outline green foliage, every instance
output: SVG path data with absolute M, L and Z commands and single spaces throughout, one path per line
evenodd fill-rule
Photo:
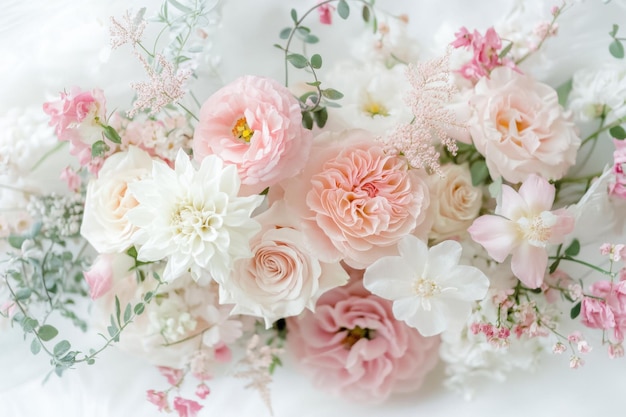
M 470 166 L 470 171 L 473 185 L 476 186 L 483 184 L 489 176 L 488 168 L 484 159 L 480 159 L 473 162 Z
M 566 81 L 557 87 L 556 90 L 558 98 L 558 103 L 564 108 L 567 103 L 568 98 L 573 86 L 573 82 L 572 78 L 571 78 Z
M 108 125 L 104 125 L 102 126 L 103 128 L 104 136 L 112 142 L 117 144 L 121 144 L 121 138 L 117 132 L 114 128 Z M 92 147 L 92 151 L 93 153 L 93 149 Z
M 581 302 L 576 303 L 570 312 L 570 318 L 572 319 L 576 319 L 579 315 L 581 311 Z
M 625 55 L 624 47 L 622 41 L 626 40 L 626 38 L 617 37 L 617 33 L 619 30 L 619 25 L 613 23 L 612 29 L 609 34 L 613 40 L 609 45 L 609 51 L 612 56 L 618 59 L 623 59 Z
M 91 152 L 92 158 L 96 158 L 103 157 L 108 150 L 110 149 L 108 145 L 102 140 L 99 140 L 92 144 Z
M 578 239 L 574 239 L 571 243 L 565 250 L 565 255 L 571 257 L 577 256 L 579 254 L 580 250 L 580 243 Z
M 626 139 L 626 131 L 623 127 L 619 126 L 613 126 L 609 131 L 610 135 L 615 138 L 621 140 L 622 140 Z
M 350 13 L 350 9 L 349 5 L 346 0 L 340 0 L 338 4 L 337 5 L 337 11 L 339 15 L 342 19 L 346 19 L 348 18 Z

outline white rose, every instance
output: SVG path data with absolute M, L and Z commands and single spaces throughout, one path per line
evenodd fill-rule
M 83 221 L 81 227 L 81 235 L 100 253 L 115 253 L 124 251 L 131 246 L 136 229 L 127 219 L 126 214 L 132 208 L 139 204 L 130 191 L 128 185 L 150 175 L 152 167 L 152 159 L 147 153 L 137 147 L 130 147 L 128 151 L 115 154 L 106 159 L 99 173 L 99 177 L 90 181 L 87 188 L 86 198 Z
M 264 318 L 268 328 L 276 319 L 300 314 L 306 308 L 313 310 L 318 298 L 325 292 L 335 287 L 345 284 L 348 280 L 348 275 L 339 263 L 323 263 L 309 253 L 303 232 L 299 229 L 297 220 L 291 215 L 282 202 L 273 203 L 269 210 L 256 217 L 262 226 L 262 231 L 251 240 L 251 247 L 254 254 L 252 258 L 237 260 L 230 278 L 220 286 L 220 303 L 236 304 L 231 313 L 246 314 Z
M 435 222 L 428 237 L 440 241 L 464 233 L 478 215 L 482 202 L 482 192 L 479 188 L 472 185 L 471 174 L 467 165 L 459 165 L 449 164 L 441 167 L 444 177 L 432 176 L 434 192 L 432 194 L 435 213 Z

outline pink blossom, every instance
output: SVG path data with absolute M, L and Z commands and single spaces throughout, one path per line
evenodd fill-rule
M 583 366 L 585 362 L 580 357 L 576 356 L 572 356 L 570 359 L 570 361 L 569 365 L 571 369 L 578 369 Z
M 591 294 L 597 297 L 604 298 L 607 306 L 609 307 L 615 318 L 615 322 L 614 331 L 611 340 L 618 342 L 622 342 L 624 338 L 624 333 L 626 330 L 626 281 L 620 281 L 616 283 L 613 283 L 609 281 L 598 281 L 590 287 Z
M 114 273 L 113 263 L 115 255 L 105 254 L 100 254 L 92 265 L 90 269 L 84 272 L 83 275 L 90 289 L 90 297 L 93 299 L 97 299 L 109 291 L 113 285 Z
M 63 92 L 59 100 L 44 103 L 43 108 L 44 112 L 50 116 L 50 125 L 55 127 L 55 132 L 60 141 L 70 141 L 70 154 L 77 157 L 81 166 L 86 166 L 92 161 L 91 147 L 96 141 L 103 140 L 102 125 L 106 119 L 105 98 L 102 90 L 96 88 L 91 92 L 83 91 L 74 86 L 69 93 Z
M 245 194 L 258 193 L 284 179 L 292 176 L 300 171 L 308 156 L 311 143 L 311 133 L 302 127 L 302 118 L 299 102 L 288 89 L 272 79 L 253 76 L 244 76 L 225 86 L 210 97 L 202 106 L 193 141 L 193 150 L 195 159 L 201 162 L 207 155 L 214 154 L 219 156 L 228 164 L 233 164 L 237 167 L 242 183 L 241 191 Z
M 338 133 L 326 133 L 317 137 L 308 162 L 301 175 L 284 183 L 284 201 L 302 220 L 302 230 L 308 239 L 313 255 L 323 262 L 335 262 L 343 259 L 345 263 L 354 268 L 363 269 L 380 257 L 397 254 L 397 242 L 407 234 L 414 234 L 424 238 L 432 224 L 432 216 L 429 210 L 430 200 L 428 186 L 420 170 L 408 169 L 406 161 L 399 156 L 387 154 L 370 133 L 360 130 L 349 130 Z
M 605 256 L 610 254 L 612 250 L 612 245 L 609 243 L 603 243 L 600 247 L 600 253 Z
M 230 349 L 227 345 L 223 343 L 219 343 L 214 349 L 214 358 L 217 362 L 222 363 L 226 363 L 231 361 L 232 359 L 232 353 Z
M 592 349 L 592 348 L 588 343 L 586 340 L 583 340 L 578 342 L 577 347 L 578 351 L 583 354 L 589 353 Z
M 317 303 L 315 315 L 308 311 L 297 317 L 288 319 L 288 344 L 305 373 L 311 376 L 315 385 L 343 398 L 367 402 L 383 402 L 392 392 L 407 392 L 416 390 L 421 386 L 426 374 L 437 364 L 439 339 L 433 337 L 425 338 L 416 330 L 395 319 L 392 310 L 392 303 L 367 292 L 359 280 L 345 286 L 337 288 L 323 295 Z
M 178 413 L 179 417 L 197 417 L 198 412 L 204 407 L 194 400 L 186 399 L 178 396 L 174 398 L 173 404 L 174 410 Z
M 60 179 L 66 182 L 69 189 L 75 192 L 80 189 L 81 181 L 80 177 L 72 168 L 68 166 L 61 171 Z
M 455 33 L 455 39 L 450 45 L 455 48 L 466 47 L 471 46 L 473 41 L 474 35 L 470 33 L 466 27 L 461 27 L 458 32 Z M 474 33 L 478 33 L 475 30 Z
M 608 352 L 609 357 L 612 359 L 619 358 L 624 356 L 624 348 L 622 344 L 620 343 L 617 344 L 609 343 Z
M 584 339 L 580 331 L 573 331 L 573 332 L 569 334 L 567 338 L 569 342 L 573 343 L 577 343 Z
M 490 176 L 495 179 L 501 175 L 507 182 L 520 183 L 533 173 L 552 180 L 560 179 L 575 162 L 577 153 L 581 140 L 578 136 L 576 127 L 559 104 L 556 91 L 548 85 L 538 82 L 530 76 L 518 73 L 509 68 L 499 67 L 492 71 L 489 78 L 483 78 L 475 85 L 472 96 L 469 100 L 471 115 L 468 122 L 470 134 L 478 152 L 484 156 Z
M 210 394 L 210 390 L 208 386 L 206 384 L 202 383 L 197 386 L 195 393 L 199 398 L 204 399 Z
M 553 347 L 553 353 L 556 354 L 560 354 L 566 351 L 567 349 L 566 345 L 560 342 L 557 342 Z
M 626 165 L 626 140 L 620 140 L 614 139 L 615 150 L 613 154 L 614 163 L 613 167 L 614 179 L 609 184 L 609 194 L 620 199 L 626 199 L 626 174 L 624 168 Z
M 180 383 L 184 376 L 182 369 L 176 369 L 168 367 L 160 366 L 159 365 L 158 369 L 161 374 L 166 377 L 167 380 L 170 385 L 175 386 Z
M 496 206 L 495 215 L 485 215 L 477 218 L 468 230 L 473 240 L 482 245 L 493 259 L 502 263 L 508 255 L 512 254 L 511 265 L 513 274 L 530 288 L 538 288 L 543 282 L 548 260 L 547 245 L 563 243 L 566 235 L 574 229 L 574 217 L 564 209 L 550 211 L 555 197 L 555 188 L 546 180 L 536 175 L 531 175 L 521 186 L 518 192 L 506 185 L 502 186 L 501 202 Z
M 157 406 L 159 411 L 164 411 L 169 412 L 169 406 L 167 398 L 167 393 L 160 391 L 156 391 L 151 389 L 147 391 L 147 400 L 151 403 Z
M 334 7 L 329 4 L 324 4 L 318 6 L 319 19 L 320 23 L 328 25 L 332 25 L 332 14 L 335 9 Z
M 455 34 L 456 38 L 451 44 L 452 47 L 457 48 L 463 47 L 472 51 L 473 55 L 472 59 L 461 67 L 458 71 L 464 78 L 475 81 L 483 77 L 487 77 L 494 68 L 501 66 L 507 66 L 515 69 L 515 64 L 509 59 L 499 57 L 499 52 L 502 48 L 502 42 L 499 36 L 493 27 L 488 28 L 484 36 L 475 30 L 472 34 L 464 26 Z

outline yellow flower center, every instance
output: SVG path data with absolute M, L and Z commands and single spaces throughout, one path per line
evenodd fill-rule
M 373 339 L 374 334 L 374 330 L 366 328 L 364 329 L 358 326 L 357 325 L 354 329 L 341 328 L 340 331 L 344 331 L 348 330 L 345 338 L 340 343 L 348 350 L 361 339 L 365 338 L 369 340 Z
M 249 126 L 245 117 L 241 117 L 243 118 L 238 119 L 235 125 L 232 130 L 232 133 L 234 137 L 243 141 L 249 144 L 254 132 Z
M 557 217 L 553 214 L 547 211 L 545 211 L 531 218 L 523 217 L 517 220 L 518 231 L 522 234 L 523 239 L 527 240 L 532 245 L 538 247 L 546 247 L 551 236 L 552 232 L 551 228 L 557 223 Z
M 373 118 L 373 117 L 378 116 L 386 117 L 389 116 L 388 109 L 382 104 L 374 100 L 370 99 L 364 104 L 363 111 Z
M 413 285 L 413 289 L 416 295 L 423 298 L 427 298 L 437 294 L 441 293 L 441 288 L 432 280 L 421 278 L 415 281 Z

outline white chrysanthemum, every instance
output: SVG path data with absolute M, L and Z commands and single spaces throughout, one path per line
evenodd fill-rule
M 599 117 L 604 113 L 606 117 L 605 123 L 610 123 L 626 115 L 626 66 L 609 66 L 599 69 L 591 69 L 587 68 L 579 70 L 573 75 L 572 84 L 572 90 L 569 96 L 569 103 L 568 108 L 573 111 L 576 118 L 581 121 L 589 121 Z
M 410 326 L 416 328 L 423 336 L 432 336 L 449 329 L 460 329 L 472 312 L 473 301 L 485 298 L 490 282 L 483 272 L 472 266 L 458 265 L 462 251 L 461 245 L 455 241 L 445 241 L 429 249 L 425 243 L 411 235 L 406 235 L 398 245 L 400 255 L 380 258 L 366 269 L 363 280 L 365 288 L 377 295 L 393 301 L 393 312 L 396 318 L 404 321 Z
M 168 258 L 163 278 L 169 282 L 190 270 L 194 279 L 198 280 L 207 273 L 220 284 L 228 278 L 234 260 L 252 256 L 248 242 L 260 229 L 259 223 L 251 218 L 252 211 L 262 203 L 263 196 L 238 197 L 240 181 L 235 166 L 225 166 L 218 156 L 205 157 L 197 171 L 187 156 L 181 149 L 177 155 L 174 169 L 161 162 L 154 162 L 152 178 L 136 182 L 128 186 L 140 205 L 128 212 L 128 220 L 140 228 L 136 242 L 139 246 L 138 259 L 142 261 L 156 261 Z

